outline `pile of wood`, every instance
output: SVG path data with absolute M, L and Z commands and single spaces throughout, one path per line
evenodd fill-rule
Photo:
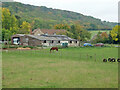
M 20 47 L 16 49 L 21 50 L 29 50 L 32 49 L 28 47 L 24 48 Z

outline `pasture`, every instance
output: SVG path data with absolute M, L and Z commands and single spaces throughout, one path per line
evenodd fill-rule
M 48 49 L 34 50 L 18 51 L 12 50 L 7 52 L 3 51 L 2 59 L 3 65 L 2 70 L 3 68 L 3 75 L 2 77 L 3 81 L 3 85 L 2 83 L 3 88 L 117 88 L 118 86 L 118 62 L 113 62 L 115 63 L 109 62 L 102 62 L 103 58 L 113 57 L 117 58 L 118 56 L 118 48 L 110 47 L 85 47 L 87 48 L 82 47 L 78 47 L 76 48 L 71 48 L 59 49 L 59 51 L 50 53 Z

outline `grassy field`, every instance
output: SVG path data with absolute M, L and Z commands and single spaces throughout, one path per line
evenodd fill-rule
M 118 63 L 116 62 L 113 63 L 109 62 L 102 62 L 103 57 L 104 58 L 113 57 L 117 58 L 118 54 L 118 49 L 113 47 L 91 47 L 93 48 L 87 47 L 85 48 L 83 47 L 79 48 L 71 48 L 61 49 L 60 48 L 58 52 L 55 52 L 49 53 L 49 49 L 38 50 L 24 51 L 3 51 L 3 77 L 3 88 L 53 88 L 117 88 L 118 86 Z
M 101 32 L 107 32 L 107 34 L 109 34 L 109 30 L 99 30 L 95 31 L 90 31 L 91 33 L 91 38 L 100 31 Z

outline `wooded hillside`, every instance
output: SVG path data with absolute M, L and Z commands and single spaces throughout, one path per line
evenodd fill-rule
M 56 9 L 48 8 L 44 6 L 36 6 L 25 4 L 20 3 L 16 2 L 4 2 L 3 5 L 4 8 L 8 8 L 11 12 L 18 20 L 19 18 L 19 22 L 21 25 L 23 21 L 26 21 L 30 23 L 34 23 L 32 27 L 32 29 L 38 28 L 53 29 L 56 24 L 65 24 L 72 25 L 77 23 L 78 24 L 79 24 L 84 27 L 84 29 L 90 30 L 111 29 L 117 24 L 115 23 L 103 21 L 100 20 L 90 16 L 86 16 L 82 14 L 70 11 Z

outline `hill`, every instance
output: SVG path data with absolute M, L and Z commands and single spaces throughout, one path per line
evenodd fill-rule
M 102 21 L 99 19 L 95 18 L 91 16 L 86 16 L 82 14 L 75 12 L 63 10 L 57 9 L 48 8 L 44 6 L 36 6 L 25 4 L 24 4 L 17 2 L 4 2 L 2 6 L 5 8 L 10 8 L 8 9 L 12 12 L 11 13 L 15 15 L 18 20 L 19 18 L 20 22 L 18 23 L 22 23 L 22 21 L 26 21 L 25 20 L 30 23 L 34 21 L 33 29 L 37 28 L 41 28 L 52 29 L 54 25 L 59 24 L 66 24 L 71 25 L 77 23 L 78 23 L 83 26 L 84 26 L 85 29 L 90 30 L 97 30 L 102 29 L 100 30 L 112 29 L 115 25 L 117 23 Z

